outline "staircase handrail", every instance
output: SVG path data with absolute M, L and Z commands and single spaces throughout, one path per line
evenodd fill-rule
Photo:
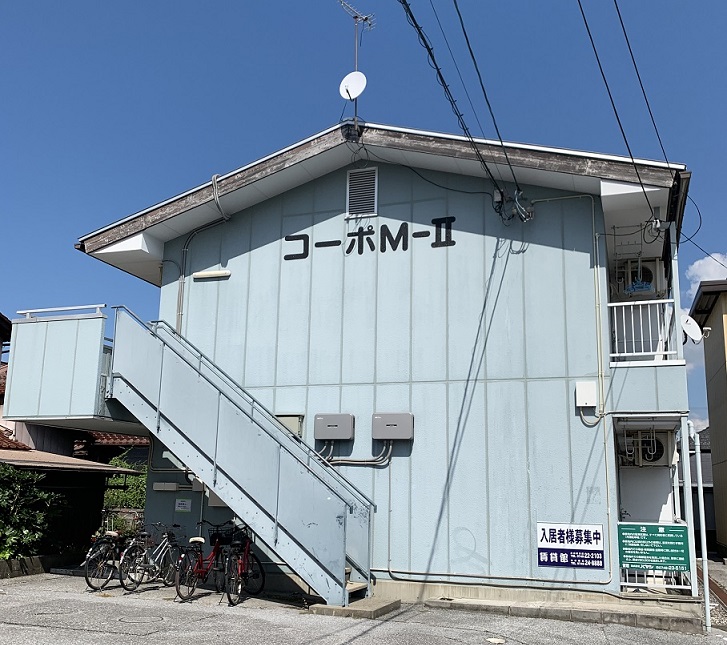
M 213 382 L 203 374 L 184 356 L 154 330 L 150 325 L 162 325 L 168 329 L 176 340 L 196 354 L 198 359 L 204 361 L 205 366 L 222 378 L 227 384 L 232 389 L 256 410 L 260 411 L 275 428 L 306 453 L 309 459 L 311 458 L 324 468 L 340 484 L 355 496 L 359 498 L 359 502 L 369 506 L 373 510 L 377 509 L 375 503 L 352 483 L 343 477 L 311 447 L 299 438 L 294 436 L 272 413 L 247 392 L 198 348 L 185 338 L 176 332 L 166 321 L 160 320 L 146 323 L 124 305 L 117 305 L 112 308 L 118 311 L 122 310 L 133 320 L 144 328 L 182 360 L 193 368 L 209 383 L 214 386 Z M 351 504 L 336 491 L 314 470 L 291 449 L 279 442 L 269 430 L 228 396 L 226 396 L 230 403 L 251 419 L 254 424 L 285 448 L 286 452 L 296 460 L 328 488 L 351 509 Z

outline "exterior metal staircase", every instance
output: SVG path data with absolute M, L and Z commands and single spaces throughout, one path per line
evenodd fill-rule
M 371 547 L 373 502 L 331 467 L 315 451 L 284 427 L 275 417 L 210 360 L 163 321 L 145 324 L 124 307 L 117 307 L 111 369 L 106 385 L 106 398 L 117 400 L 219 497 L 316 592 L 329 604 L 348 605 L 347 566 L 371 589 Z

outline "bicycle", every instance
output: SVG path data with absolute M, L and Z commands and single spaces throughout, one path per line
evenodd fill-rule
M 209 534 L 213 549 L 207 557 L 203 557 L 202 548 L 205 543 L 205 538 L 200 536 L 189 538 L 189 546 L 180 557 L 176 570 L 175 585 L 177 594 L 181 600 L 189 600 L 192 596 L 199 581 L 206 582 L 210 574 L 214 571 L 215 590 L 219 593 L 225 590 L 225 571 L 224 567 L 225 557 L 222 545 L 230 545 L 235 528 L 231 520 L 218 525 L 213 524 L 206 520 L 197 523 L 198 527 L 204 524 L 210 525 Z
M 94 539 L 94 543 L 87 552 L 84 564 L 84 577 L 89 587 L 94 590 L 99 590 L 104 588 L 112 578 L 117 568 L 115 563 L 120 560 L 127 538 L 115 531 L 105 531 L 103 535 Z
M 92 545 L 89 549 L 83 563 L 85 580 L 90 588 L 94 590 L 99 590 L 105 587 L 111 579 L 117 569 L 116 562 L 120 561 L 128 536 L 119 531 L 103 529 L 113 512 L 105 508 L 102 512 L 102 526 L 92 538 Z
M 262 592 L 265 582 L 265 573 L 259 558 L 251 550 L 252 541 L 249 527 L 245 524 L 240 531 L 241 539 L 233 539 L 226 563 L 226 591 L 229 603 L 233 606 L 239 604 L 243 590 L 250 595 L 257 595 Z
M 171 586 L 175 583 L 176 563 L 178 556 L 179 546 L 172 528 L 179 528 L 178 523 L 170 526 L 157 522 L 150 525 L 162 532 L 159 544 L 155 545 L 148 531 L 139 531 L 123 553 L 119 566 L 119 576 L 122 587 L 128 591 L 135 591 L 143 581 L 151 582 L 159 578 L 165 586 Z

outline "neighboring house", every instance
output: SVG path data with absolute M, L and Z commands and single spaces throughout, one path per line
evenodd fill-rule
M 371 593 L 413 600 L 432 595 L 483 597 L 499 588 L 618 593 L 642 584 L 697 594 L 690 495 L 681 519 L 678 479 L 690 480 L 689 461 L 675 456 L 688 451 L 686 372 L 681 340 L 677 248 L 690 175 L 685 166 L 537 146 L 507 144 L 393 127 L 347 122 L 80 238 L 79 250 L 160 287 L 160 321 L 145 325 L 124 308 L 116 309 L 113 343 L 105 341 L 106 312 L 97 306 L 70 311 L 31 310 L 14 323 L 8 418 L 152 437 L 146 518 L 184 523 L 191 536 L 197 519 L 237 516 L 249 524 L 272 562 L 283 562 L 332 605 L 349 602 L 345 569 Z
M 106 477 L 115 474 L 135 475 L 135 471 L 128 469 L 118 468 L 91 461 L 33 449 L 23 443 L 10 438 L 4 432 L 0 432 L 0 462 L 19 468 L 42 473 L 44 477 L 40 485 L 41 489 L 62 493 L 64 502 L 59 511 L 60 517 L 53 525 L 54 534 L 49 536 L 58 549 L 72 547 L 78 550 L 90 543 L 90 536 L 100 527 Z
M 701 282 L 689 313 L 705 333 L 703 341 L 708 411 L 710 427 L 710 437 L 714 486 L 714 498 L 716 529 L 716 542 L 723 554 L 727 552 L 727 280 Z
M 42 488 L 62 493 L 66 504 L 61 510 L 61 519 L 56 523 L 54 541 L 60 547 L 72 546 L 79 548 L 89 543 L 90 537 L 100 526 L 107 477 L 116 474 L 133 475 L 135 471 L 111 466 L 86 459 L 73 458 L 74 440 L 86 433 L 34 424 L 28 424 L 3 418 L 8 368 L 8 364 L 0 364 L 0 462 L 20 468 L 43 473 Z M 11 322 L 0 313 L 0 339 L 4 342 L 10 342 Z
M 77 440 L 74 446 L 74 456 L 93 460 L 105 463 L 109 463 L 112 458 L 125 454 L 127 462 L 133 464 L 146 464 L 148 460 L 150 441 L 148 437 L 100 432 L 86 432 L 83 437 Z

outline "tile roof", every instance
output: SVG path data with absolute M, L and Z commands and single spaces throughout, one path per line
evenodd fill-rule
M 31 448 L 25 444 L 22 443 L 5 436 L 4 433 L 0 432 L 0 450 L 22 450 L 24 451 L 31 450 Z
M 149 438 L 140 436 L 101 432 L 89 432 L 93 440 L 93 445 L 112 446 L 136 446 L 144 447 L 149 446 Z

